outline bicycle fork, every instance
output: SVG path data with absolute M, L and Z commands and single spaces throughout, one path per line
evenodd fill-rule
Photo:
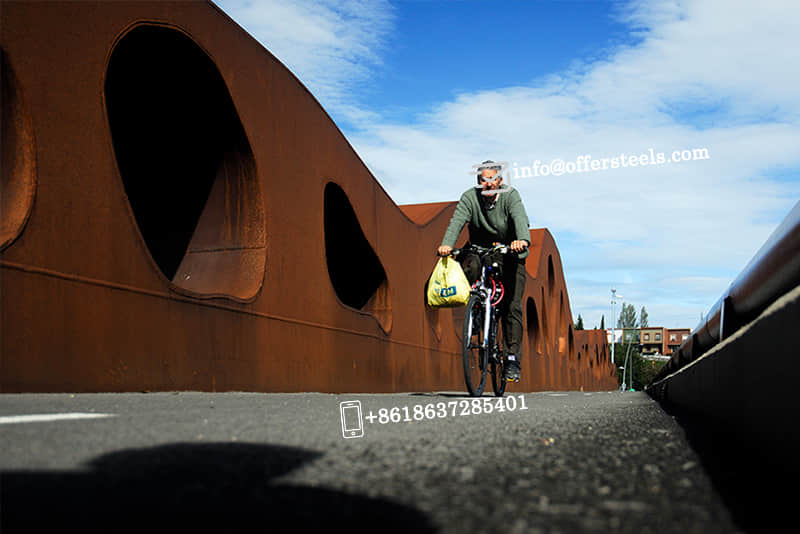
M 484 314 L 484 323 L 483 330 L 484 334 L 482 342 L 483 348 L 484 350 L 488 350 L 489 348 L 488 344 L 491 337 L 490 332 L 490 328 L 492 312 L 491 305 L 491 295 L 484 295 L 484 305 L 485 309 Z

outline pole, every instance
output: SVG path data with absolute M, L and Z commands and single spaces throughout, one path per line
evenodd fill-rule
M 612 314 L 611 318 L 612 326 L 612 341 L 611 339 L 612 347 L 612 364 L 615 364 L 615 300 L 616 288 L 611 289 L 612 294 L 612 298 L 611 302 L 612 306 Z
M 640 358 L 642 354 L 641 347 L 641 338 L 642 340 L 641 331 L 641 325 L 639 325 L 640 327 L 638 331 L 638 335 L 639 339 L 638 342 L 638 346 L 640 350 Z M 633 360 L 631 360 L 631 378 L 630 382 L 631 386 L 630 385 L 631 389 L 635 389 L 633 387 Z
M 627 391 L 626 384 L 626 374 L 628 371 L 630 365 L 630 381 L 628 385 L 632 387 L 633 382 L 632 371 L 633 373 L 632 366 L 633 368 L 632 358 L 630 354 L 632 338 L 629 337 L 629 341 L 624 362 L 623 373 L 623 379 L 621 389 L 622 393 Z M 623 338 L 624 336 L 624 326 L 623 328 Z
M 634 389 L 633 386 L 633 357 L 631 357 L 631 362 L 630 381 L 630 389 Z
M 623 378 L 621 386 L 621 391 L 624 392 L 627 390 L 626 385 L 626 377 L 628 369 L 629 363 L 630 347 L 629 343 L 624 362 L 623 371 Z M 623 329 L 623 337 L 624 335 L 624 327 Z

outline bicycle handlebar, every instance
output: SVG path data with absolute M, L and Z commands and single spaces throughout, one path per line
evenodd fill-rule
M 518 254 L 512 251 L 508 245 L 495 245 L 492 247 L 484 247 L 472 244 L 467 247 L 461 248 L 452 248 L 450 255 L 457 257 L 460 253 L 471 251 L 476 253 L 482 257 L 488 254 L 496 251 L 502 254 Z

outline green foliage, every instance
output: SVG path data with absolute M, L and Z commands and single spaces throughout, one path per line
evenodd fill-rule
M 646 387 L 651 382 L 660 369 L 664 366 L 666 362 L 660 361 L 651 361 L 643 360 L 643 365 L 641 369 L 640 378 L 641 383 Z M 636 374 L 636 367 L 634 367 L 634 382 L 636 382 L 637 375 Z
M 584 330 L 584 323 L 582 318 L 580 314 L 579 313 L 577 321 L 574 328 L 576 330 Z
M 604 319 L 604 315 L 602 315 L 601 318 L 600 328 L 601 330 L 605 330 Z
M 648 314 L 644 306 L 641 309 L 640 314 L 640 318 L 639 322 L 641 328 L 645 328 L 649 326 L 648 319 Z
M 632 360 L 633 376 L 633 388 L 636 390 L 643 390 L 645 386 L 649 385 L 653 378 L 665 363 L 663 362 L 655 362 L 644 359 L 641 355 L 638 344 L 634 342 L 630 344 L 630 352 L 628 358 L 629 364 Z M 622 385 L 623 377 L 623 369 L 628 351 L 628 343 L 616 343 L 615 347 L 618 381 Z M 630 370 L 624 369 L 626 388 L 630 390 Z
M 622 307 L 619 318 L 617 322 L 617 328 L 638 328 L 637 314 L 635 309 L 632 304 L 627 304 L 623 302 Z

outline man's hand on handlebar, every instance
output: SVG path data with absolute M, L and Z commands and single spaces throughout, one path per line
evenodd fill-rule
M 522 240 L 514 240 L 510 245 L 510 247 L 512 251 L 517 253 L 521 252 L 527 248 L 528 247 L 528 243 L 526 241 Z
M 527 249 L 529 245 L 527 241 L 523 240 L 515 240 L 510 244 L 508 248 L 513 252 L 518 253 L 523 251 Z M 460 252 L 460 249 L 453 249 L 451 246 L 441 245 L 437 250 L 437 255 L 444 257 L 451 255 L 455 252 L 456 253 Z

